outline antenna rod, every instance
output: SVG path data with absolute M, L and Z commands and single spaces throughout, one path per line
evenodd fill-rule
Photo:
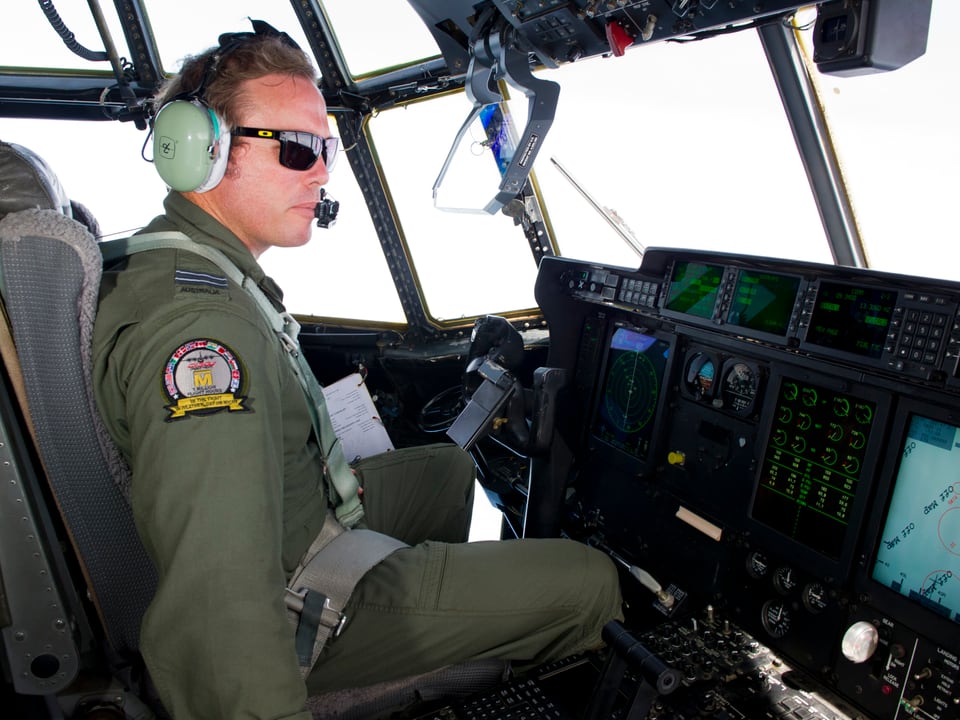
M 622 218 L 613 210 L 601 205 L 563 166 L 555 157 L 550 157 L 551 161 L 565 178 L 608 223 L 636 254 L 642 258 L 645 249 L 633 232 Z

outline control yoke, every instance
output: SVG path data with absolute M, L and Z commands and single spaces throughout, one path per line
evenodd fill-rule
M 477 320 L 472 333 L 470 353 L 464 379 L 464 392 L 469 402 L 447 431 L 447 435 L 465 450 L 471 449 L 481 437 L 492 435 L 519 453 L 529 456 L 541 455 L 549 448 L 553 435 L 558 393 L 567 383 L 567 372 L 559 368 L 537 368 L 534 373 L 532 390 L 525 389 L 515 375 L 523 360 L 523 342 L 519 333 L 506 319 L 496 316 L 487 316 Z

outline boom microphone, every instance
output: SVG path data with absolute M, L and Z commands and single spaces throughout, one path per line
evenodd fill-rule
M 317 221 L 317 226 L 324 229 L 328 228 L 335 223 L 339 210 L 340 203 L 327 194 L 326 189 L 321 189 L 321 201 L 317 203 L 314 210 Z

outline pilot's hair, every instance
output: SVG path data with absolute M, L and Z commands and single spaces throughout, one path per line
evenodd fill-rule
M 174 99 L 198 97 L 232 128 L 239 124 L 238 112 L 246 98 L 237 91 L 243 82 L 272 74 L 279 74 L 303 78 L 315 83 L 318 77 L 310 58 L 303 51 L 278 37 L 251 34 L 249 38 L 225 51 L 220 47 L 212 48 L 198 55 L 185 58 L 179 73 L 165 82 L 153 99 L 155 112 Z M 214 60 L 217 53 L 221 53 L 220 60 Z

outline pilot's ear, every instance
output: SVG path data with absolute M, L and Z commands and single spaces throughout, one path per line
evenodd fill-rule
M 233 139 L 231 145 L 226 166 L 223 175 L 224 178 L 235 179 L 241 176 L 241 169 L 240 165 L 249 151 L 250 143 L 246 142 L 242 139 Z

